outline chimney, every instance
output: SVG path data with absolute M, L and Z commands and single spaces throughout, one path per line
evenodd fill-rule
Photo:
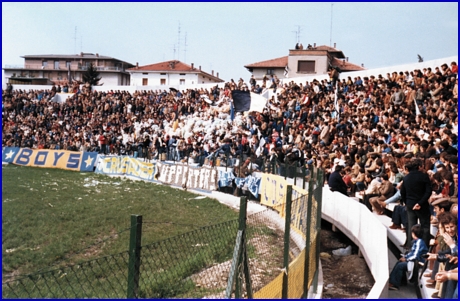
M 99 57 L 99 55 L 100 54 L 96 53 L 96 57 Z
M 216 77 L 219 78 L 219 74 L 220 73 L 216 72 Z
M 194 67 L 194 63 L 191 63 L 191 68 L 193 71 Z
M 199 71 L 201 71 L 201 66 L 199 66 Z
M 336 48 L 336 43 L 334 43 L 334 48 Z
M 316 44 L 315 42 L 313 47 L 316 48 Z
M 139 65 L 137 61 L 136 63 L 136 69 L 140 68 L 139 67 Z
M 362 62 L 361 67 L 365 68 L 364 67 L 364 64 Z
M 347 63 L 349 58 L 347 57 L 346 57 L 346 58 Z
M 81 51 L 80 56 L 83 57 L 83 52 L 82 53 Z
M 212 70 L 212 76 L 214 76 L 214 70 Z

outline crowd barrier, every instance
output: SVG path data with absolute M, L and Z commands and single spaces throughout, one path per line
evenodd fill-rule
M 388 248 L 387 241 L 387 229 L 368 208 L 344 195 L 337 192 L 332 192 L 327 186 L 323 188 L 322 211 L 322 218 L 334 225 L 357 245 L 363 255 L 372 275 L 374 276 L 375 283 L 367 297 L 368 299 L 387 298 L 388 294 L 389 266 L 387 252 Z

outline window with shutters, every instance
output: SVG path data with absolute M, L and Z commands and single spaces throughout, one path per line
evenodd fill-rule
M 298 61 L 298 68 L 297 72 L 300 73 L 316 73 L 315 70 L 315 61 Z

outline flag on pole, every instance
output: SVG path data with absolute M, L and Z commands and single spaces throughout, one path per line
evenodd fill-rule
M 266 98 L 262 96 L 252 92 L 239 90 L 233 90 L 232 93 L 233 103 L 235 112 L 242 112 L 251 111 L 262 112 L 265 107 L 267 102 Z
M 231 102 L 230 105 L 230 115 L 231 121 L 233 121 L 235 116 L 235 114 L 233 102 Z
M 288 65 L 286 65 L 284 71 L 284 76 L 287 77 L 288 77 L 289 70 Z
M 340 118 L 340 114 L 339 116 L 340 110 L 338 103 L 338 82 L 336 82 L 335 90 L 334 103 L 335 110 L 337 113 L 337 117 L 339 121 Z
M 417 117 L 419 115 L 421 115 L 421 113 L 415 98 L 414 99 L 415 106 L 416 112 Z

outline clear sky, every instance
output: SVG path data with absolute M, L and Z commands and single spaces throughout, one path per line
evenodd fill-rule
M 458 2 L 385 3 L 307 2 L 211 3 L 102 3 L 42 3 L 2 2 L 2 65 L 24 65 L 23 55 L 95 53 L 116 58 L 133 64 L 146 65 L 173 59 L 178 59 L 188 64 L 193 63 L 209 73 L 213 70 L 225 81 L 242 78 L 248 80 L 250 76 L 244 65 L 288 55 L 298 40 L 305 46 L 310 44 L 335 46 L 348 57 L 350 62 L 369 68 L 375 68 L 417 62 L 417 54 L 422 55 L 424 61 L 458 55 Z

